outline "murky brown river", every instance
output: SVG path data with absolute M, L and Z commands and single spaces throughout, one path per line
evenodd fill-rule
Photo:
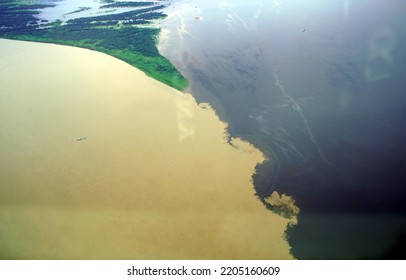
M 268 211 L 256 197 L 251 180 L 256 165 L 263 161 L 263 154 L 247 143 L 234 139 L 231 145 L 227 143 L 226 126 L 209 107 L 200 107 L 190 95 L 180 93 L 148 77 L 133 67 L 106 55 L 82 49 L 45 44 L 0 40 L 0 153 L 0 257 L 10 259 L 226 259 L 250 259 L 291 258 L 288 244 L 283 236 L 289 221 Z

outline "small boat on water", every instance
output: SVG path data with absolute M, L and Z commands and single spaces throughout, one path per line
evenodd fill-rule
M 87 139 L 87 137 L 80 137 L 75 140 L 77 141 L 82 141 Z

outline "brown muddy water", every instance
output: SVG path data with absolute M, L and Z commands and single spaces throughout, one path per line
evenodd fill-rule
M 268 211 L 257 198 L 251 181 L 255 166 L 264 160 L 263 154 L 253 146 L 238 139 L 227 142 L 226 124 L 221 122 L 209 106 L 199 106 L 189 94 L 183 94 L 156 81 L 125 63 L 103 54 L 77 48 L 45 44 L 0 40 L 0 148 L 1 152 L 0 163 L 0 258 L 5 259 L 272 259 L 290 259 L 289 246 L 283 235 L 290 221 Z

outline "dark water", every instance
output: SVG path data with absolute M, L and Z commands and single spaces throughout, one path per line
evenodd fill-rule
M 210 102 L 220 117 L 229 123 L 231 135 L 248 140 L 262 150 L 270 159 L 266 164 L 259 166 L 254 181 L 258 196 L 265 197 L 275 190 L 293 196 L 300 208 L 299 223 L 287 232 L 294 257 L 301 259 L 326 259 L 405 258 L 406 220 L 406 124 L 406 3 L 400 0 L 364 1 L 347 0 L 271 1 L 214 1 L 175 1 L 167 10 L 169 17 L 163 26 L 171 32 L 163 44 L 163 53 L 184 73 L 191 83 L 190 90 L 199 102 Z

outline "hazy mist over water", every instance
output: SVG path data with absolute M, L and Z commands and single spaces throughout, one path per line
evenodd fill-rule
M 406 207 L 404 203 L 405 192 L 403 188 L 406 174 L 406 159 L 404 122 L 406 101 L 404 80 L 406 60 L 406 4 L 402 1 L 359 1 L 347 0 L 325 1 L 208 1 L 176 1 L 165 10 L 169 16 L 162 24 L 161 50 L 190 81 L 190 92 L 201 102 L 210 102 L 220 117 L 228 122 L 230 133 L 248 140 L 262 150 L 271 160 L 259 167 L 254 182 L 258 195 L 263 198 L 275 190 L 293 196 L 301 209 L 299 224 L 287 232 L 294 256 L 298 258 L 395 258 L 404 255 L 405 225 Z

